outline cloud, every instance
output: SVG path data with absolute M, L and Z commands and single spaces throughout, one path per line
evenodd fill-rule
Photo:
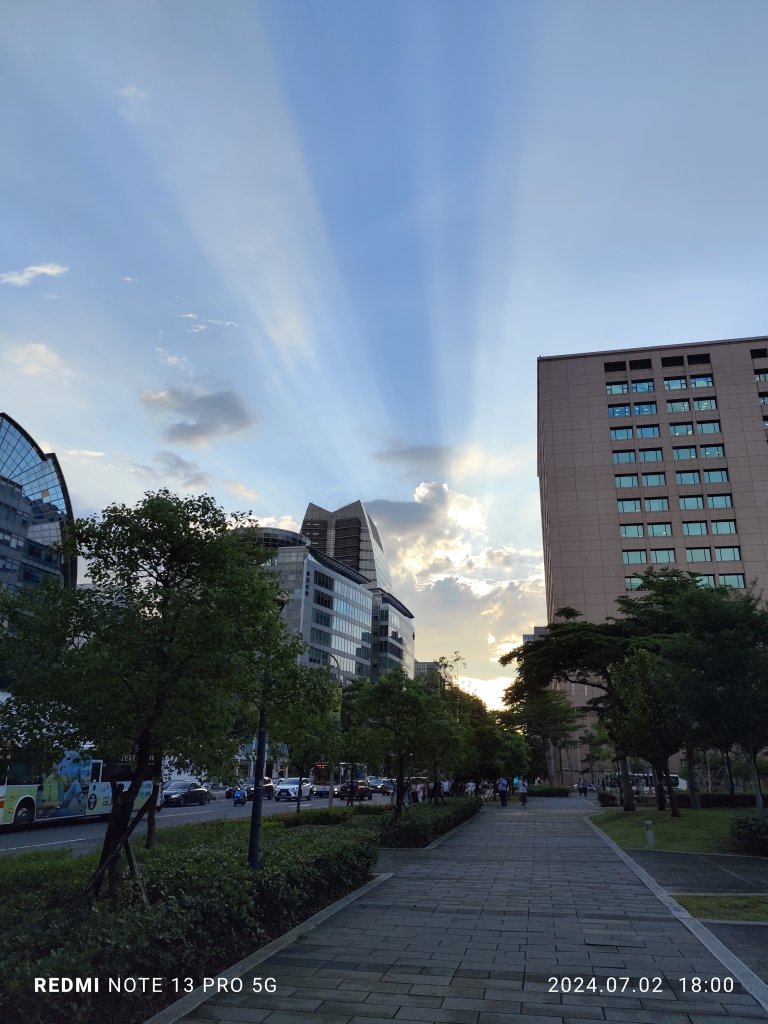
M 481 474 L 485 477 L 507 475 L 530 463 L 530 453 L 527 449 L 518 453 L 506 451 L 500 455 L 472 444 L 452 446 L 436 445 L 408 445 L 398 441 L 391 441 L 389 446 L 374 453 L 374 458 L 381 462 L 402 467 L 405 475 L 417 477 L 422 480 L 426 478 L 448 478 L 460 482 L 476 474 Z
M 0 274 L 0 283 L 7 284 L 17 287 L 26 287 L 38 276 L 60 277 L 68 272 L 69 268 L 55 263 L 29 266 L 21 271 L 11 271 Z
M 213 325 L 238 328 L 239 324 L 233 321 L 223 320 L 208 319 L 206 323 Z
M 191 312 L 189 313 L 183 313 L 179 314 L 179 318 L 185 319 L 198 320 L 197 314 Z
M 180 486 L 191 491 L 204 491 L 212 486 L 214 479 L 209 473 L 202 471 L 196 462 L 184 459 L 175 452 L 164 450 L 156 453 L 151 458 L 151 465 L 133 463 L 128 470 L 132 475 L 144 477 L 163 483 L 178 481 Z
M 8 360 L 18 365 L 23 373 L 31 376 L 52 374 L 61 379 L 66 379 L 72 376 L 72 371 L 65 367 L 59 355 L 43 343 L 31 342 L 10 350 L 7 355 Z
M 186 357 L 171 353 L 159 346 L 156 346 L 155 351 L 160 361 L 169 366 L 179 370 L 187 376 L 192 376 L 194 371 L 190 362 Z
M 229 491 L 239 496 L 251 499 L 259 498 L 259 493 L 257 490 L 247 487 L 245 484 L 234 481 L 226 481 L 226 485 Z
M 129 276 L 123 276 L 122 281 L 128 284 L 132 284 L 139 283 L 139 279 L 135 277 Z
M 68 449 L 64 449 L 63 454 L 69 457 L 83 459 L 104 458 L 106 453 L 94 450 Z
M 146 98 L 146 93 L 141 90 L 137 87 L 133 85 L 127 85 L 120 89 L 119 94 L 122 99 L 133 100 L 142 100 Z
M 167 423 L 163 433 L 169 441 L 198 445 L 205 445 L 219 437 L 232 435 L 244 430 L 256 422 L 256 417 L 246 406 L 238 394 L 230 389 L 210 392 L 190 386 L 183 388 L 167 388 L 155 391 L 145 391 L 140 398 L 147 408 L 165 416 Z
M 191 333 L 199 333 L 203 332 L 207 329 L 205 324 L 197 323 L 187 330 Z

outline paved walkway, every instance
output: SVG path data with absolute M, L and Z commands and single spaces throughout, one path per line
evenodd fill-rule
M 432 850 L 383 853 L 381 869 L 393 875 L 243 975 L 244 993 L 212 996 L 178 1020 L 193 1024 L 215 1020 L 283 1024 L 404 1024 L 422 1022 L 441 1024 L 559 1024 L 596 1020 L 659 1024 L 732 1024 L 768 1019 L 768 1012 L 736 982 L 732 993 L 721 992 L 730 973 L 590 826 L 583 815 L 594 808 L 571 800 L 531 800 L 528 808 L 488 806 L 481 815 Z M 251 994 L 253 977 L 277 979 L 275 994 Z

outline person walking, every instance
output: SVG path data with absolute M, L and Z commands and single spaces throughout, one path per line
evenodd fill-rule
M 497 788 L 500 798 L 501 806 L 506 808 L 508 797 L 508 788 L 509 784 L 507 778 L 502 775 L 497 782 Z
M 585 799 L 587 798 L 588 786 L 586 781 L 582 776 L 578 781 L 578 791 L 581 797 Z
M 522 807 L 526 807 L 527 803 L 528 795 L 528 788 L 526 783 L 524 779 L 521 779 L 518 786 L 518 790 L 520 803 Z

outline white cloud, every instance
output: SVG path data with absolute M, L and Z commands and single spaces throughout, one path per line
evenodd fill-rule
M 129 276 L 123 276 L 122 281 L 128 284 L 132 284 L 139 283 L 139 279 L 135 277 Z
M 179 318 L 185 319 L 198 320 L 197 314 L 190 312 L 188 313 L 183 313 L 179 314 Z
M 61 379 L 66 379 L 72 376 L 72 371 L 65 367 L 59 355 L 43 343 L 31 342 L 9 350 L 7 357 L 9 361 L 16 364 L 24 374 L 32 376 L 49 374 L 55 375 Z
M 66 455 L 73 458 L 86 459 L 93 459 L 105 457 L 105 453 L 100 451 L 93 450 L 73 449 L 64 449 L 62 454 Z
M 146 98 L 146 93 L 141 90 L 137 87 L 133 85 L 127 85 L 120 89 L 119 94 L 122 99 L 133 100 L 142 100 Z
M 21 271 L 11 271 L 0 274 L 0 283 L 7 284 L 17 287 L 27 287 L 37 276 L 59 277 L 67 273 L 70 268 L 54 263 L 49 263 L 38 265 L 29 266 Z
M 190 362 L 186 357 L 168 352 L 167 350 L 157 345 L 155 350 L 161 362 L 180 371 L 188 376 L 192 376 L 194 371 Z
M 259 493 L 257 490 L 247 487 L 245 484 L 234 481 L 226 481 L 226 486 L 230 492 L 239 496 L 251 499 L 259 498 Z
M 239 324 L 233 321 L 224 320 L 207 319 L 206 323 L 213 325 L 223 326 L 228 327 L 239 327 Z
M 192 327 L 188 329 L 189 333 L 202 333 L 207 329 L 205 324 L 196 323 Z

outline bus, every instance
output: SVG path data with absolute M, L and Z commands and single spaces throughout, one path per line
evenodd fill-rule
M 13 825 L 20 826 L 56 819 L 73 820 L 103 818 L 110 814 L 112 805 L 111 779 L 115 779 L 127 788 L 132 769 L 127 763 L 95 757 L 88 751 L 68 751 L 47 773 L 43 773 L 24 757 L 22 751 L 17 751 L 12 757 L 0 762 L 0 827 Z M 136 808 L 141 807 L 151 795 L 153 784 L 150 772 L 141 787 L 135 803 Z

